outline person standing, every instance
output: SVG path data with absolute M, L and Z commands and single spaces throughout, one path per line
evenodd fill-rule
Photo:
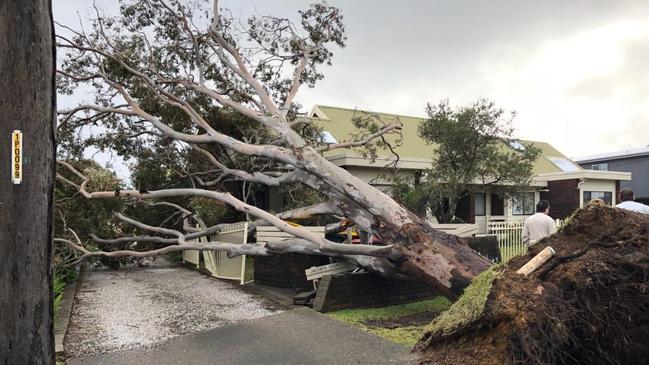
M 628 188 L 624 188 L 626 189 L 621 190 L 619 196 L 621 203 L 617 204 L 616 207 L 619 208 L 636 212 L 647 214 L 649 214 L 649 206 L 639 203 L 634 201 L 635 198 L 633 190 Z
M 555 221 L 548 215 L 550 207 L 548 200 L 540 200 L 536 206 L 536 213 L 525 220 L 523 228 L 523 241 L 526 245 L 531 246 L 541 239 L 553 234 L 557 232 Z

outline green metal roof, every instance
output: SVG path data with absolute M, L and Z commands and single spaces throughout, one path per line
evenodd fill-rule
M 433 147 L 418 136 L 417 130 L 419 125 L 425 118 L 367 111 L 320 105 L 315 105 L 309 116 L 315 120 L 326 131 L 330 132 L 338 142 L 350 140 L 352 135 L 358 131 L 351 121 L 355 113 L 366 113 L 378 115 L 381 120 L 388 123 L 399 122 L 403 124 L 402 133 L 403 142 L 394 150 L 399 154 L 400 158 L 431 159 L 433 153 Z M 535 174 L 559 172 L 563 170 L 549 160 L 548 157 L 564 158 L 570 161 L 567 157 L 551 145 L 544 142 L 524 140 L 517 140 L 524 146 L 531 145 L 541 149 L 542 155 L 535 163 L 534 170 Z M 326 154 L 330 156 L 345 154 L 359 154 L 350 149 L 339 149 Z M 379 149 L 378 156 L 390 156 L 391 152 L 386 149 Z M 395 140 L 395 136 L 389 136 L 389 140 Z M 579 165 L 575 164 L 576 169 L 581 169 Z

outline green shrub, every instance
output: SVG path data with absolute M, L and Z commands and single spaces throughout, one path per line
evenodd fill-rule
M 61 304 L 63 297 L 63 293 L 66 283 L 64 280 L 65 276 L 59 272 L 55 271 L 53 279 L 53 298 L 54 317 L 56 318 L 60 309 Z

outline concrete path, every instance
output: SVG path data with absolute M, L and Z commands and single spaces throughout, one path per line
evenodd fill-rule
M 144 364 L 168 365 L 213 364 L 225 365 L 274 364 L 295 365 L 310 364 L 406 364 L 415 363 L 414 355 L 409 353 L 409 349 L 347 325 L 307 308 L 301 308 L 259 319 L 174 338 L 150 348 L 139 350 L 135 349 L 100 356 L 75 358 L 68 361 L 69 365 L 111 365 Z

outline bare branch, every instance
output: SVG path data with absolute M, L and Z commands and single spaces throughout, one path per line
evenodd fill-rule
M 91 233 L 90 236 L 95 241 L 101 243 L 112 244 L 141 241 L 142 242 L 152 242 L 166 244 L 174 244 L 178 243 L 178 238 L 166 238 L 158 236 L 137 236 L 123 237 L 112 239 L 102 239 Z M 211 226 L 206 229 L 186 234 L 185 237 L 186 241 L 192 240 L 218 233 L 224 225 L 214 225 L 216 226 Z
M 282 107 L 282 114 L 285 118 L 287 115 L 293 100 L 297 94 L 298 91 L 301 84 L 301 78 L 306 66 L 307 61 L 308 63 L 308 58 L 305 54 L 301 59 L 299 63 L 294 72 L 292 83 L 291 87 Z
M 203 229 L 207 229 L 207 227 L 203 220 L 194 213 L 187 209 L 177 204 L 165 201 L 151 202 L 144 201 L 142 202 L 150 206 L 168 206 L 176 209 L 182 213 L 184 218 L 192 217 L 201 227 Z
M 281 182 L 281 179 L 269 176 L 257 171 L 251 173 L 241 170 L 233 169 L 229 168 L 217 160 L 215 156 L 208 151 L 204 149 L 192 144 L 191 147 L 204 156 L 214 165 L 220 169 L 223 173 L 223 177 L 230 175 L 234 176 L 243 181 L 261 183 L 270 186 L 279 186 Z M 208 184 L 204 182 L 198 177 L 198 180 L 201 185 L 207 186 Z
M 229 44 L 223 37 L 219 30 L 219 21 L 220 17 L 219 12 L 218 0 L 214 0 L 213 15 L 214 13 L 213 21 L 210 27 L 209 32 L 213 39 L 234 58 L 236 65 L 232 64 L 227 58 L 223 52 L 217 52 L 217 55 L 222 62 L 229 68 L 236 73 L 251 86 L 264 105 L 270 113 L 278 116 L 282 115 L 280 111 L 274 103 L 260 82 L 253 77 L 248 70 L 245 64 L 243 57 L 236 48 Z
M 341 244 L 330 241 L 308 230 L 296 227 L 268 212 L 254 206 L 245 203 L 235 197 L 229 193 L 198 189 L 169 189 L 153 191 L 123 190 L 94 192 L 90 193 L 85 189 L 88 179 L 66 163 L 74 171 L 82 177 L 83 181 L 79 188 L 82 195 L 89 199 L 98 198 L 133 197 L 141 199 L 158 198 L 165 198 L 181 196 L 199 196 L 223 202 L 244 213 L 247 213 L 259 218 L 263 219 L 279 229 L 296 237 L 315 243 L 322 251 L 335 252 L 339 252 Z M 366 255 L 379 256 L 399 255 L 395 252 L 390 254 L 393 245 L 382 247 L 370 246 L 366 245 L 355 245 L 358 251 Z M 126 217 L 119 215 L 120 219 L 124 220 L 141 228 L 158 232 L 162 232 L 159 227 L 152 227 L 136 221 L 130 220 Z M 176 235 L 177 231 L 169 233 Z M 179 240 L 184 238 L 178 236 Z
M 115 257 L 122 257 L 126 256 L 135 257 L 148 257 L 157 256 L 168 253 L 189 250 L 208 250 L 234 252 L 243 255 L 270 255 L 269 250 L 263 246 L 248 244 L 237 244 L 222 242 L 199 242 L 193 241 L 182 244 L 169 246 L 155 250 L 143 251 L 124 250 L 112 251 L 90 251 L 83 249 L 69 240 L 59 238 L 55 238 L 55 242 L 64 242 L 83 252 L 82 256 L 74 263 L 80 262 L 90 257 L 96 256 Z
M 334 203 L 330 201 L 325 202 L 317 203 L 312 205 L 298 208 L 287 211 L 277 214 L 277 218 L 278 217 L 285 220 L 298 220 L 305 219 L 320 215 L 335 214 L 339 215 L 343 213 L 336 207 Z
M 343 148 L 356 147 L 365 145 L 375 139 L 379 138 L 388 133 L 394 131 L 401 131 L 403 125 L 399 124 L 391 124 L 384 127 L 380 130 L 360 140 L 354 141 L 343 142 L 324 146 L 317 148 L 318 151 L 328 151 L 336 149 Z
M 145 230 L 157 233 L 171 235 L 178 237 L 178 244 L 185 244 L 185 235 L 180 232 L 175 230 L 147 225 L 131 218 L 127 217 L 120 213 L 116 213 L 116 217 L 125 222 L 138 227 Z

